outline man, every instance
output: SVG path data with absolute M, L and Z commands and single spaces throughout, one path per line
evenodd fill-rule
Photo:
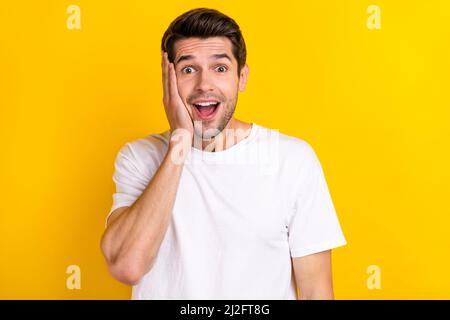
M 312 147 L 303 140 L 285 135 L 259 125 L 238 120 L 233 116 L 239 92 L 245 89 L 249 71 L 246 61 L 246 46 L 239 27 L 234 20 L 215 10 L 200 8 L 185 13 L 172 22 L 162 39 L 163 104 L 171 130 L 126 143 L 117 155 L 113 180 L 116 184 L 112 207 L 107 219 L 107 226 L 100 244 L 111 274 L 120 281 L 133 286 L 132 299 L 333 299 L 331 264 L 331 249 L 346 244 L 327 186 L 320 163 Z

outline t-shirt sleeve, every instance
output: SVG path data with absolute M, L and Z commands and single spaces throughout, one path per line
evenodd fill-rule
M 105 223 L 105 227 L 107 226 L 108 220 L 112 212 L 120 207 L 131 206 L 143 192 L 147 185 L 148 181 L 142 171 L 131 146 L 130 143 L 126 143 L 117 154 L 114 165 L 115 170 L 112 178 L 115 184 L 115 191 L 112 197 L 112 206 L 107 216 Z
M 313 149 L 309 144 L 305 142 L 305 155 L 303 159 L 299 173 L 295 199 L 291 217 L 289 221 L 288 232 L 288 238 L 291 255 L 291 257 L 300 257 L 328 250 L 337 247 L 345 245 L 347 243 L 342 231 L 329 191 L 321 164 Z

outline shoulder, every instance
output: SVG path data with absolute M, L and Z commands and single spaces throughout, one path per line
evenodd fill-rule
M 279 129 L 275 129 L 259 126 L 259 136 L 262 141 L 269 141 L 273 144 L 275 144 L 278 150 L 279 157 L 282 162 L 286 162 L 294 164 L 297 166 L 301 166 L 310 162 L 318 161 L 316 153 L 311 143 L 304 139 L 283 133 Z
M 170 132 L 166 131 L 161 133 L 151 134 L 144 137 L 129 141 L 123 144 L 116 157 L 116 163 L 123 162 L 134 167 L 138 171 L 144 172 L 159 167 L 159 166 L 167 152 L 168 144 L 168 133 Z

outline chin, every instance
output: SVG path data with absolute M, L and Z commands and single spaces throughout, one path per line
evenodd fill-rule
M 202 140 L 209 140 L 213 138 L 220 133 L 219 129 L 218 128 L 213 126 L 207 125 L 206 126 L 202 124 L 202 129 L 200 130 L 195 130 L 194 128 L 194 132 L 196 136 L 202 138 Z

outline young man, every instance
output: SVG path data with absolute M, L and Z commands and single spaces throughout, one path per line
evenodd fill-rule
M 328 189 L 321 165 L 312 147 L 305 141 L 256 124 L 243 122 L 233 116 L 239 92 L 244 90 L 248 77 L 245 42 L 236 21 L 215 10 L 200 8 L 185 13 L 172 22 L 162 39 L 163 104 L 171 130 L 126 143 L 117 155 L 113 180 L 116 184 L 112 207 L 107 219 L 107 226 L 100 244 L 111 274 L 120 281 L 133 286 L 132 299 L 297 299 L 333 299 L 331 249 L 346 244 Z

